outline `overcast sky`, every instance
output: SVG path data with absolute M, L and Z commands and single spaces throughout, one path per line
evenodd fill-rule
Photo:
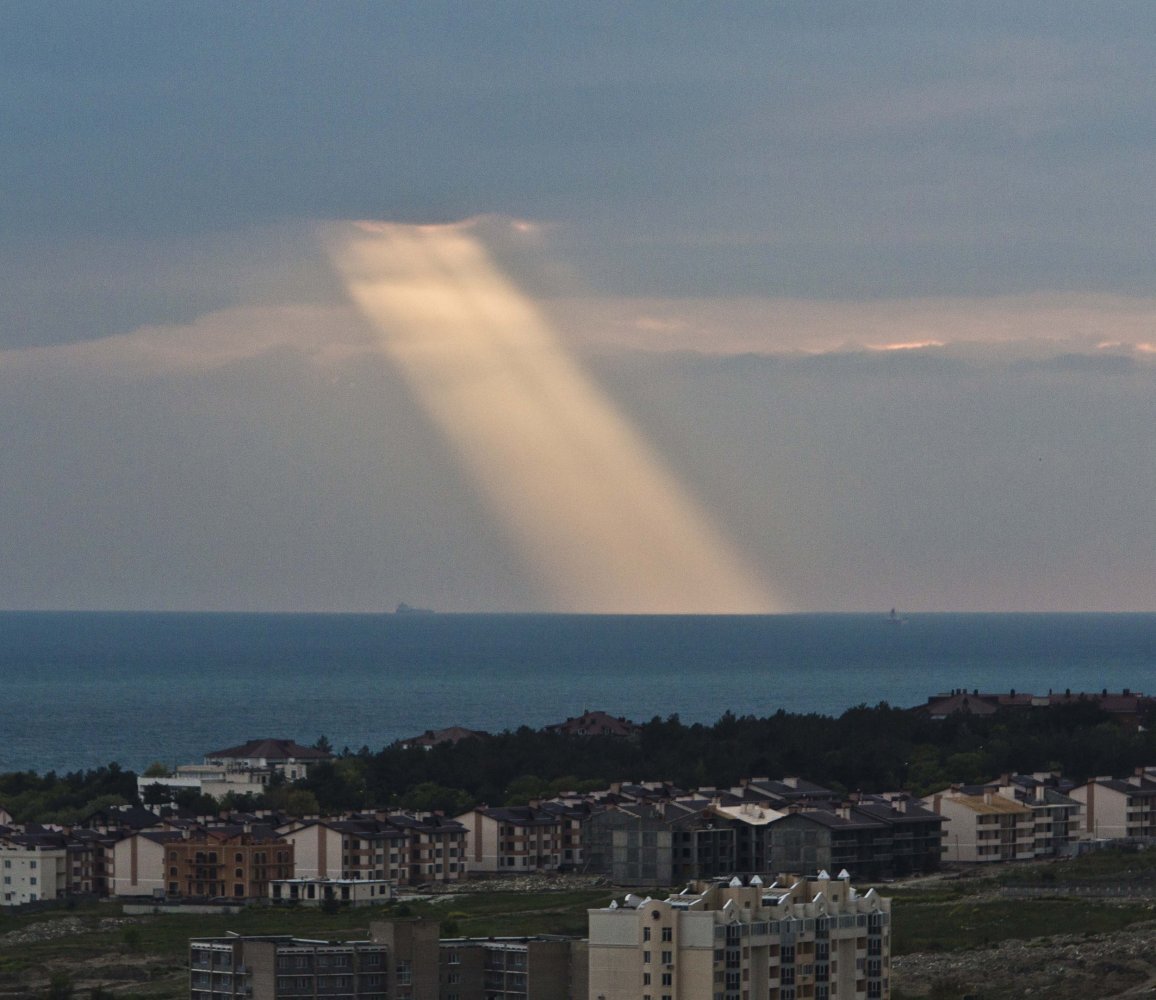
M 629 4 L 610 3 L 83 3 L 0 4 L 0 608 L 383 610 L 401 601 L 448 610 L 696 610 L 695 598 L 623 599 L 632 577 L 563 586 L 559 560 L 532 550 L 553 532 L 563 552 L 574 516 L 537 487 L 556 474 L 512 424 L 501 456 L 477 453 L 390 345 L 397 330 L 366 311 L 334 257 L 334 225 L 361 218 L 407 224 L 460 223 L 509 300 L 540 311 L 535 335 L 597 413 L 569 413 L 576 434 L 534 446 L 583 454 L 629 440 L 663 489 L 777 610 L 1156 610 L 1156 7 L 1147 2 Z M 605 472 L 604 502 L 646 510 L 648 497 Z M 600 544 L 575 534 L 571 546 L 612 564 L 625 521 Z M 542 403 L 572 398 L 528 360 Z M 525 471 L 497 490 L 485 471 L 519 466 Z M 694 584 L 694 559 L 671 572 Z M 595 444 L 584 427 L 613 428 Z

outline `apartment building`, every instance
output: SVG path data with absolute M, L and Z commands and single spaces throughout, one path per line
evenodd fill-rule
M 1125 839 L 1150 840 L 1156 838 L 1156 780 L 1148 769 L 1139 768 L 1132 776 L 1121 779 L 1097 777 L 1071 791 L 1070 797 L 1080 804 L 1083 810 L 1080 826 L 1083 836 L 1094 839 Z
M 401 886 L 453 882 L 465 877 L 467 830 L 460 822 L 436 815 L 421 816 L 376 814 L 355 816 L 344 819 L 318 819 L 292 822 L 279 829 L 294 847 L 297 866 L 296 875 L 301 878 L 388 879 Z
M 786 877 L 768 887 L 758 878 L 692 884 L 680 894 L 661 900 L 629 895 L 606 908 L 589 911 L 589 995 L 604 1000 L 837 1000 L 879 1000 L 889 995 L 890 903 L 872 890 L 860 895 L 846 877 L 832 879 L 823 871 L 815 878 Z
M 482 939 L 441 939 L 439 960 L 439 1000 L 586 1000 L 588 963 L 585 941 L 567 937 L 543 935 L 527 937 L 506 937 Z
M 1032 860 L 1035 856 L 1036 824 L 1031 808 L 988 788 L 979 794 L 970 794 L 956 785 L 950 789 L 928 796 L 923 800 L 934 812 L 948 820 L 943 842 L 943 857 L 945 861 L 966 863 Z
M 165 892 L 169 897 L 225 897 L 235 899 L 264 899 L 269 895 L 271 882 L 291 878 L 294 874 L 294 846 L 269 828 L 249 828 L 227 827 L 204 830 L 168 842 L 165 847 Z
M 19 833 L 11 832 L 0 836 L 0 906 L 15 906 L 31 902 L 56 899 L 66 894 L 68 887 L 68 858 L 64 838 L 61 834 L 46 831 Z
M 176 830 L 139 831 L 118 839 L 112 847 L 111 855 L 112 865 L 107 880 L 109 894 L 113 896 L 145 896 L 159 898 L 166 894 L 168 883 L 166 879 L 166 848 L 183 840 L 183 832 Z
M 206 938 L 190 940 L 190 1000 L 283 1000 L 321 997 L 333 1000 L 585 1000 L 587 996 L 587 954 L 584 940 L 554 936 L 438 940 L 438 925 L 419 921 L 374 921 L 367 940 L 336 942 L 279 936 Z
M 848 869 L 856 878 L 875 879 L 936 870 L 940 866 L 944 820 L 917 800 L 897 794 L 891 797 L 855 795 L 852 799 L 808 806 L 791 805 L 786 816 L 769 825 L 767 854 L 772 868 L 781 870 Z
M 468 831 L 469 849 L 466 860 L 467 870 L 472 873 L 518 874 L 581 867 L 583 863 L 582 822 L 589 810 L 555 803 L 499 808 L 479 807 L 455 818 Z
M 1079 834 L 1082 805 L 1071 796 L 1072 784 L 1063 780 L 1057 773 L 1044 772 L 1029 775 L 1006 774 L 988 786 L 999 794 L 1018 802 L 1031 810 L 1034 816 L 1035 832 L 1033 848 L 1034 856 L 1039 858 L 1067 856 L 1072 853 Z
M 385 945 L 371 941 L 330 942 L 281 936 L 192 939 L 189 950 L 190 1000 L 281 1000 L 285 998 L 330 997 L 336 1000 L 384 1000 L 406 994 L 389 992 L 388 985 L 391 954 Z
M 112 873 L 112 852 L 117 839 L 117 835 L 88 829 L 74 828 L 66 836 L 66 849 L 68 861 L 68 892 L 79 894 L 107 895 L 109 889 L 109 880 Z

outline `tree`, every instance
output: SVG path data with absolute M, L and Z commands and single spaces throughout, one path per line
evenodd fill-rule
M 48 989 L 45 994 L 46 1000 L 74 1000 L 74 988 L 72 978 L 67 971 L 58 970 L 52 973 Z

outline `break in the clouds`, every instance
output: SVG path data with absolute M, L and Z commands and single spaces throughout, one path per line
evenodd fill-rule
M 1156 227 L 1156 12 L 1149 3 L 744 4 L 699 11 L 668 4 L 422 3 L 118 5 L 61 0 L 0 10 L 0 252 L 5 288 L 0 300 L 0 558 L 0 606 L 381 609 L 402 600 L 454 609 L 615 608 L 590 595 L 562 600 L 541 582 L 494 494 L 354 307 L 315 232 L 343 218 L 438 224 L 476 217 L 496 271 L 536 309 L 589 387 L 786 608 L 1152 608 L 1156 303 L 1150 234 Z

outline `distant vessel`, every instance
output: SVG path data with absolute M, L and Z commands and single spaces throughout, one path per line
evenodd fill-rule
M 395 614 L 407 614 L 430 615 L 435 613 L 433 609 L 424 608 L 411 606 L 404 602 L 400 602 L 395 609 Z
M 893 607 L 891 610 L 887 620 L 891 625 L 900 625 L 904 624 L 906 620 L 899 615 L 896 608 Z

